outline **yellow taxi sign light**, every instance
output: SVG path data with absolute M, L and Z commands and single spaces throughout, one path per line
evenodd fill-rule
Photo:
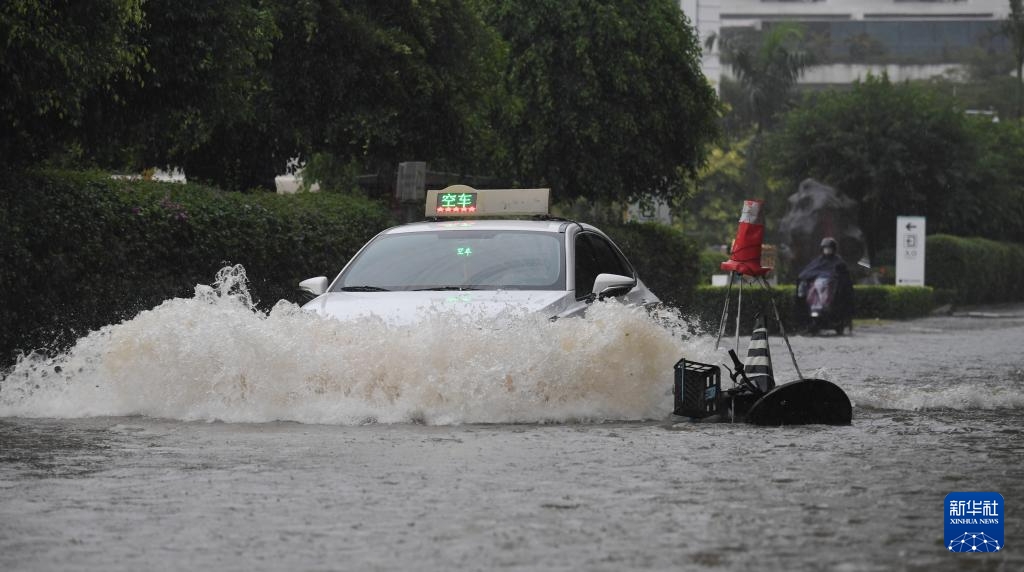
M 441 190 L 428 190 L 425 203 L 425 217 L 461 217 L 547 215 L 549 211 L 550 189 L 475 189 L 466 185 L 453 185 Z

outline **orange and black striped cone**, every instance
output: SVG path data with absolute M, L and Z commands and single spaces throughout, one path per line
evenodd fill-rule
M 775 387 L 766 324 L 763 315 L 758 315 L 750 340 L 744 370 L 749 380 L 763 392 L 767 392 Z

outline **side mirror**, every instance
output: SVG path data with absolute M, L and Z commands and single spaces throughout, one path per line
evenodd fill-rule
M 316 296 L 323 294 L 326 290 L 329 283 L 327 277 L 323 276 L 318 276 L 320 277 L 311 278 L 304 280 L 299 283 L 299 288 Z
M 592 292 L 596 295 L 598 299 L 603 299 L 610 296 L 614 296 L 624 294 L 636 286 L 636 282 L 633 278 L 616 274 L 602 273 L 597 276 L 595 280 Z

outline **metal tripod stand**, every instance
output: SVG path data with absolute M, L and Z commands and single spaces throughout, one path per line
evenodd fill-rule
M 735 323 L 735 351 L 739 352 L 739 341 L 743 291 L 744 275 L 738 272 L 730 272 L 727 293 L 720 320 L 719 329 L 714 350 L 719 350 L 721 340 L 724 334 L 729 310 L 733 282 L 738 279 L 738 298 Z M 776 305 L 771 287 L 764 276 L 756 276 L 751 279 L 758 283 L 767 291 L 778 326 L 783 337 L 799 379 L 804 379 L 798 365 L 784 326 Z

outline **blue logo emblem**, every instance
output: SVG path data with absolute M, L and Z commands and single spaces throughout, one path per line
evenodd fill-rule
M 952 492 L 945 497 L 945 520 L 944 527 L 946 548 L 952 552 L 998 552 L 1004 548 L 1004 520 L 1005 508 L 1001 494 L 993 492 Z

